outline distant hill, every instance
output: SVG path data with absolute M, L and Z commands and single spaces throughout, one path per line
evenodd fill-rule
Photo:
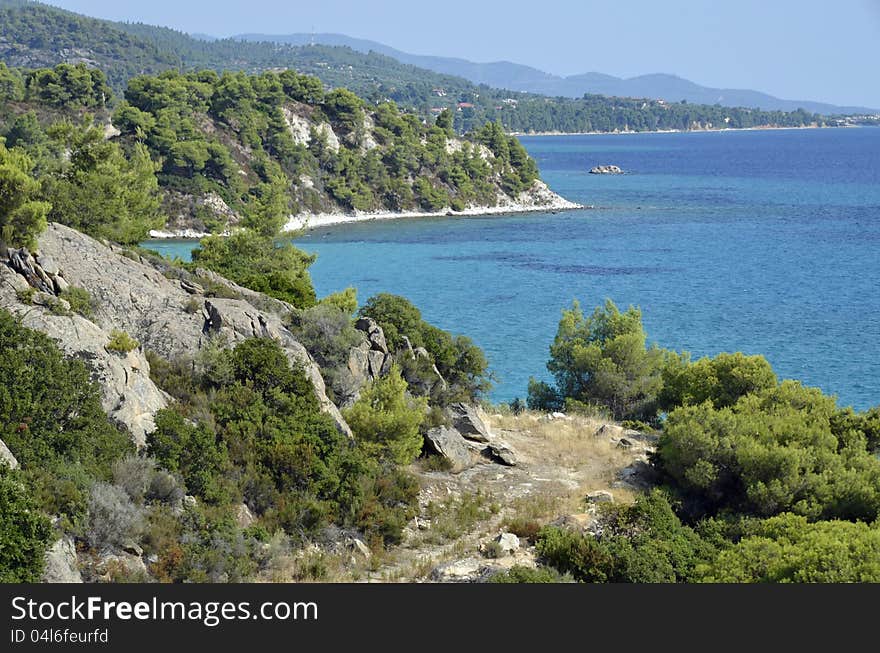
M 286 35 L 244 34 L 234 37 L 252 41 L 270 41 L 294 45 L 319 44 L 348 47 L 363 53 L 372 51 L 391 57 L 401 62 L 438 72 L 462 77 L 474 83 L 524 92 L 553 96 L 579 98 L 586 94 L 626 97 L 663 99 L 669 102 L 685 100 L 689 103 L 756 108 L 767 110 L 792 111 L 801 108 L 810 112 L 827 114 L 847 114 L 872 113 L 878 110 L 864 107 L 842 106 L 805 100 L 785 100 L 754 90 L 709 88 L 671 74 L 650 74 L 624 79 L 596 72 L 592 72 L 565 77 L 558 76 L 524 65 L 503 61 L 478 64 L 464 59 L 410 54 L 377 42 L 355 38 L 340 34 L 310 34 L 298 33 Z
M 458 60 L 428 59 L 427 64 L 438 66 L 437 61 L 452 61 L 469 68 L 466 73 L 478 81 L 417 66 L 380 52 L 370 42 L 356 41 L 342 46 L 328 36 L 330 44 L 312 43 L 312 35 L 294 35 L 285 43 L 263 40 L 258 35 L 218 39 L 205 35 L 193 36 L 169 28 L 136 23 L 115 22 L 87 17 L 41 3 L 16 0 L 0 0 L 0 61 L 8 66 L 31 69 L 65 63 L 81 63 L 102 68 L 116 93 L 123 91 L 131 77 L 171 70 L 189 71 L 206 69 L 254 73 L 291 69 L 317 77 L 329 88 L 348 87 L 373 106 L 391 99 L 402 109 L 431 121 L 444 109 L 452 109 L 455 129 L 460 134 L 498 120 L 508 133 L 675 130 L 826 125 L 826 118 L 804 111 L 782 112 L 691 103 L 683 105 L 677 92 L 675 100 L 659 101 L 655 92 L 640 98 L 577 94 L 577 98 L 541 95 L 489 85 L 506 75 L 511 87 L 551 83 L 553 77 L 534 69 L 504 63 L 484 65 Z M 517 74 L 510 78 L 511 66 Z

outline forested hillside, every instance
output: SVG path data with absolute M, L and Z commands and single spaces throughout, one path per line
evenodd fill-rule
M 16 70 L 0 65 L 1 90 L 0 129 L 8 147 L 25 151 L 45 197 L 53 196 L 49 218 L 121 242 L 136 242 L 169 217 L 173 226 L 211 233 L 242 226 L 271 236 L 283 228 L 290 215 L 328 211 L 462 210 L 471 206 L 487 207 L 530 190 L 538 179 L 537 167 L 516 139 L 506 135 L 498 124 L 488 123 L 462 140 L 453 135 L 450 112 L 441 113 L 434 124 L 425 124 L 413 114 L 402 114 L 392 102 L 371 106 L 346 89 L 325 90 L 319 79 L 291 72 L 251 74 L 204 71 L 182 74 L 174 72 L 132 78 L 122 98 L 114 98 L 100 70 L 61 64 L 52 69 Z M 135 211 L 122 209 L 113 198 L 138 193 L 144 197 Z
M 476 85 L 464 79 L 411 66 L 375 52 L 365 54 L 346 47 L 303 46 L 225 39 L 206 41 L 166 28 L 139 24 L 117 23 L 81 16 L 46 5 L 18 0 L 0 0 L 0 59 L 10 66 L 36 67 L 67 63 L 85 63 L 105 69 L 110 85 L 120 94 L 131 76 L 173 69 L 188 71 L 202 69 L 242 71 L 252 73 L 289 68 L 317 77 L 330 88 L 346 87 L 373 105 L 391 101 L 424 117 L 432 117 L 445 108 L 453 110 L 453 127 L 460 134 L 497 119 L 508 132 L 573 132 L 631 130 L 733 128 L 761 126 L 798 126 L 823 123 L 824 118 L 802 111 L 788 112 L 725 108 L 714 106 L 589 96 L 578 99 L 542 96 Z

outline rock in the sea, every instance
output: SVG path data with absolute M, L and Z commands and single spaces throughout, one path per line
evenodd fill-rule
M 594 167 L 590 170 L 590 174 L 623 174 L 623 170 L 619 167 L 615 165 L 600 165 Z
M 479 409 L 475 406 L 459 402 L 451 404 L 448 409 L 454 428 L 466 438 L 473 441 L 488 443 L 491 438 L 491 434 L 480 413 Z
M 17 469 L 19 465 L 18 461 L 2 440 L 0 440 L 0 464 L 4 464 L 12 469 Z
M 451 463 L 453 472 L 461 471 L 473 465 L 473 459 L 467 444 L 465 440 L 457 430 L 443 426 L 428 429 L 426 436 L 426 442 L 435 452 L 444 457 Z
M 45 566 L 42 577 L 42 583 L 83 583 L 82 577 L 78 565 L 75 547 L 72 539 L 66 535 L 57 540 L 47 552 L 45 559 Z

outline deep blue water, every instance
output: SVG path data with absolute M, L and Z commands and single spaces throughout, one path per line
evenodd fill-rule
M 499 381 L 491 398 L 501 401 L 524 395 L 529 375 L 547 379 L 545 364 L 562 308 L 578 297 L 586 311 L 610 297 L 620 306 L 640 305 L 649 338 L 664 347 L 689 350 L 695 357 L 729 351 L 765 354 L 781 377 L 795 378 L 838 395 L 841 404 L 863 409 L 880 401 L 880 129 L 858 129 L 765 131 L 521 138 L 550 186 L 567 198 L 596 207 L 583 211 L 498 217 L 398 220 L 331 227 L 302 236 L 298 245 L 319 255 L 311 273 L 320 296 L 354 284 L 362 301 L 380 290 L 405 295 L 420 307 L 425 318 L 439 326 L 471 337 L 485 349 Z M 587 170 L 595 164 L 617 164 L 629 173 L 622 176 L 588 175 Z M 159 251 L 186 254 L 190 243 L 151 243 Z

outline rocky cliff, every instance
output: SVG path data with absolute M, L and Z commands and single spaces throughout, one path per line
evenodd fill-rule
M 240 287 L 211 272 L 199 270 L 194 276 L 161 264 L 155 267 L 146 259 L 118 247 L 105 245 L 68 227 L 52 223 L 40 237 L 36 256 L 12 249 L 0 269 L 0 307 L 20 316 L 24 325 L 52 336 L 67 354 L 85 360 L 102 390 L 103 406 L 110 416 L 128 428 L 137 444 L 142 445 L 153 425 L 152 416 L 167 404 L 169 398 L 151 382 L 145 351 L 151 350 L 166 358 L 195 354 L 210 337 L 218 337 L 231 344 L 255 336 L 271 337 L 280 342 L 291 361 L 303 366 L 323 410 L 332 416 L 341 432 L 352 434 L 337 408 L 327 396 L 322 373 L 310 355 L 281 322 L 291 306 Z M 70 311 L 68 302 L 56 296 L 57 289 L 71 286 L 86 290 L 91 297 L 91 315 L 87 318 Z M 138 342 L 137 348 L 123 354 L 107 348 L 114 330 L 123 331 Z M 207 297 L 206 285 L 225 297 Z

